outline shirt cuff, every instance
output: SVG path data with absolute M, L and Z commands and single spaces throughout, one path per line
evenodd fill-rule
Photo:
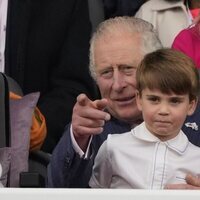
M 70 135 L 73 147 L 73 149 L 74 149 L 76 153 L 78 153 L 81 158 L 86 159 L 90 158 L 91 154 L 90 156 L 91 153 L 90 152 L 90 147 L 93 136 L 91 136 L 89 141 L 88 146 L 85 153 L 84 153 L 77 143 L 74 137 L 73 131 L 72 129 L 72 125 L 71 123 L 70 130 Z

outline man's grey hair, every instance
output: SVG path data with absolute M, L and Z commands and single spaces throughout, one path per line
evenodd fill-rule
M 115 34 L 119 34 L 128 33 L 126 32 L 133 34 L 134 38 L 136 33 L 137 34 L 141 36 L 140 37 L 141 46 L 137 48 L 139 52 L 140 50 L 142 55 L 145 55 L 162 47 L 160 40 L 158 38 L 157 34 L 154 29 L 152 24 L 141 19 L 133 17 L 123 16 L 124 17 L 119 17 L 111 18 L 100 23 L 90 40 L 90 62 L 89 66 L 91 75 L 92 76 L 94 80 L 96 80 L 95 63 L 94 54 L 95 42 L 99 39 L 105 36 L 111 36 Z

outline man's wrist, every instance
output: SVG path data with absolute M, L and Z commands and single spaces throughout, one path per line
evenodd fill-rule
M 76 153 L 78 153 L 80 157 L 86 159 L 90 157 L 90 145 L 92 140 L 92 136 L 91 136 L 88 138 L 80 138 L 79 142 L 78 140 L 77 142 L 77 138 L 74 137 L 74 136 L 72 128 L 72 124 L 70 127 L 70 135 L 73 147 L 73 149 L 74 149 Z M 84 145 L 84 149 L 83 147 Z M 88 145 L 85 145 L 86 144 Z

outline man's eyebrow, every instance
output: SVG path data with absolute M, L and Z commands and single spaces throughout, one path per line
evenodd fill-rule
M 97 69 L 97 72 L 102 72 L 106 70 L 112 69 L 114 67 L 110 66 L 106 66 L 108 67 L 104 67 L 103 69 Z
M 120 64 L 116 66 L 121 67 L 130 67 L 137 68 L 135 65 L 129 64 Z

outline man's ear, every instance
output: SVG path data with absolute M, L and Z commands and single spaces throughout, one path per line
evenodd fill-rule
M 198 102 L 199 102 L 197 98 L 192 100 L 191 100 L 189 105 L 188 114 L 189 116 L 193 114 L 197 106 Z
M 137 89 L 136 92 L 136 103 L 139 111 L 142 111 L 142 103 L 141 99 L 142 95 L 141 97 L 142 93 L 141 95 Z

